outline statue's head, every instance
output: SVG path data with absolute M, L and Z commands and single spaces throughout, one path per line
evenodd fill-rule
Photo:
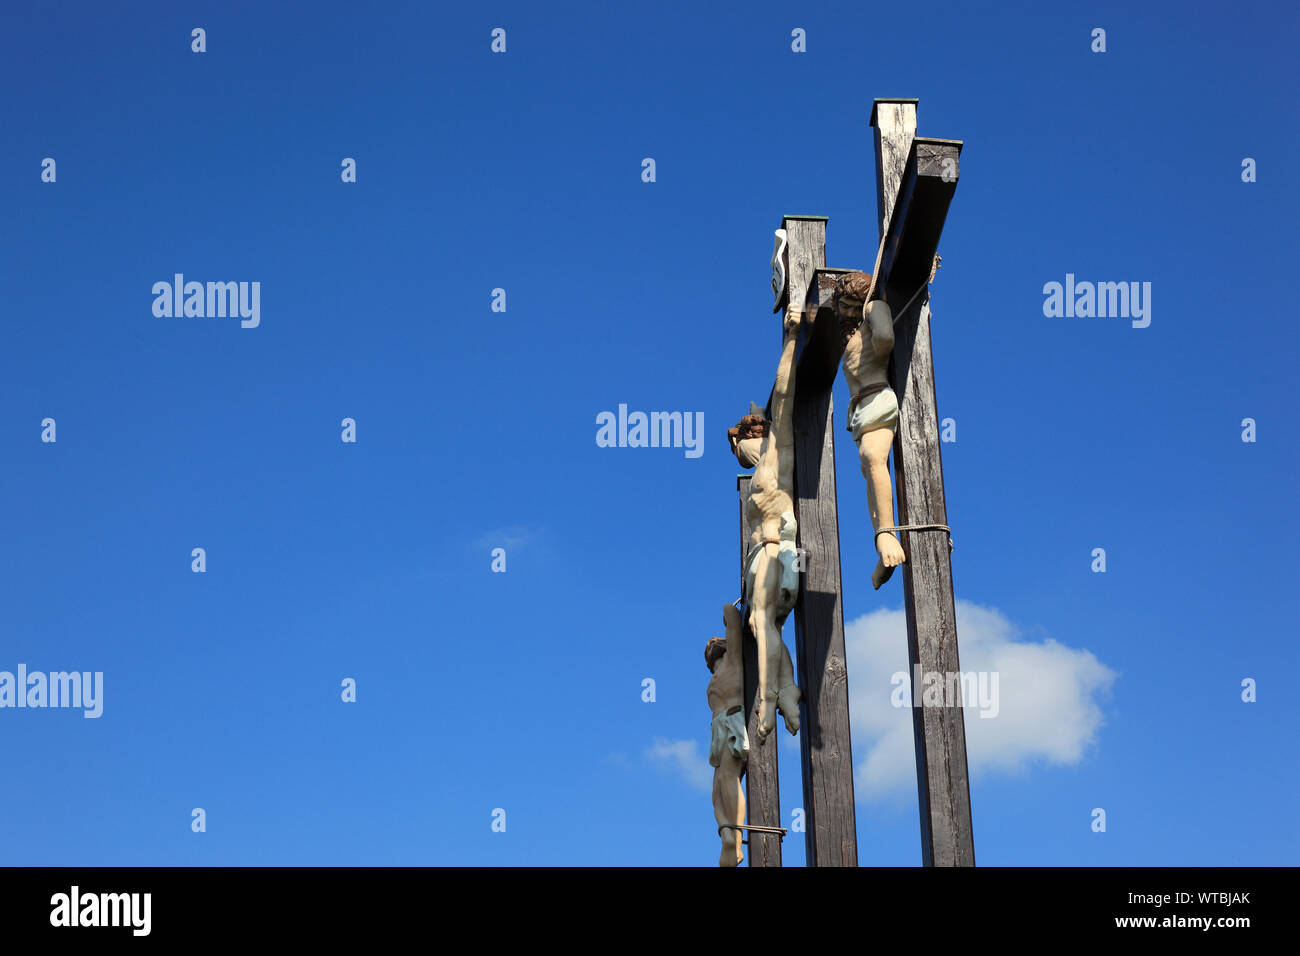
M 871 290 L 872 275 L 864 272 L 858 271 L 843 274 L 836 282 L 833 297 L 833 301 L 837 317 L 843 320 L 855 319 L 861 321 L 866 298 Z
M 757 405 L 751 402 L 751 411 L 734 426 L 728 430 L 728 439 L 730 447 L 742 467 L 749 469 L 755 467 L 760 457 L 763 438 L 768 434 L 770 423 Z
M 706 664 L 711 672 L 715 672 L 717 663 L 725 653 L 727 648 L 727 639 L 715 636 L 710 638 L 706 644 L 705 653 Z

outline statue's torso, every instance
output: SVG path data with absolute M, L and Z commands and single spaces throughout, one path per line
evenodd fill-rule
M 851 336 L 845 348 L 843 366 L 843 374 L 851 396 L 856 395 L 864 389 L 872 385 L 888 384 L 888 355 L 877 358 L 863 328 Z

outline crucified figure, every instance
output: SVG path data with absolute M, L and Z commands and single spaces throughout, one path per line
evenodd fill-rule
M 713 675 L 707 687 L 708 702 L 713 715 L 709 756 L 709 763 L 715 768 L 713 783 L 713 804 L 722 844 L 719 866 L 737 867 L 743 859 L 741 826 L 746 818 L 745 793 L 740 781 L 747 767 L 749 747 L 743 701 L 743 669 L 741 655 L 742 629 L 741 614 L 733 604 L 724 606 L 725 638 L 712 637 L 705 646 L 705 661 Z
M 843 372 L 852 397 L 848 408 L 847 427 L 858 447 L 862 473 L 867 482 L 868 502 L 878 560 L 872 575 L 873 586 L 878 589 L 892 576 L 894 568 L 905 561 L 905 553 L 893 532 L 880 530 L 894 526 L 894 500 L 888 462 L 899 415 L 898 400 L 888 381 L 888 365 L 894 342 L 893 323 L 890 308 L 883 299 L 867 300 L 872 291 L 872 277 L 863 271 L 844 274 L 837 282 L 834 297 L 835 307 L 844 341 Z
M 795 382 L 795 350 L 802 313 L 790 303 L 785 310 L 783 346 L 771 400 L 771 422 L 753 411 L 728 433 L 732 450 L 744 468 L 755 467 L 745 512 L 753 530 L 746 559 L 742 601 L 758 648 L 758 716 L 756 733 L 761 744 L 775 727 L 776 711 L 780 710 L 790 734 L 797 733 L 800 722 L 798 707 L 801 693 L 794 681 L 792 662 L 781 636 L 782 626 L 798 597 L 800 569 L 796 541 L 797 527 L 793 509 L 794 436 L 792 423 Z

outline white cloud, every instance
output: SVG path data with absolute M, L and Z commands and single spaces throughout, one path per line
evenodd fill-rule
M 698 741 L 689 739 L 673 740 L 655 737 L 652 746 L 645 751 L 645 756 L 655 763 L 680 776 L 689 787 L 711 793 L 712 787 L 713 769 L 701 752 Z
M 1038 643 L 1020 640 L 1016 627 L 999 611 L 958 599 L 956 609 L 961 669 L 998 675 L 997 716 L 982 718 L 977 703 L 968 703 L 965 716 L 967 751 L 971 776 L 991 771 L 1016 772 L 1038 762 L 1061 765 L 1077 764 L 1095 739 L 1104 718 L 1098 700 L 1109 692 L 1116 675 L 1089 651 L 1070 648 L 1050 639 Z M 853 751 L 857 757 L 855 791 L 860 798 L 871 800 L 897 798 L 916 791 L 916 775 L 911 709 L 891 704 L 892 675 L 909 671 L 904 611 L 877 610 L 848 623 L 846 633 Z

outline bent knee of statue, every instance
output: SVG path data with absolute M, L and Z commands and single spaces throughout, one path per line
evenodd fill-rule
M 861 463 L 864 474 L 874 468 L 887 467 L 890 453 L 890 445 L 864 442 L 860 452 Z

